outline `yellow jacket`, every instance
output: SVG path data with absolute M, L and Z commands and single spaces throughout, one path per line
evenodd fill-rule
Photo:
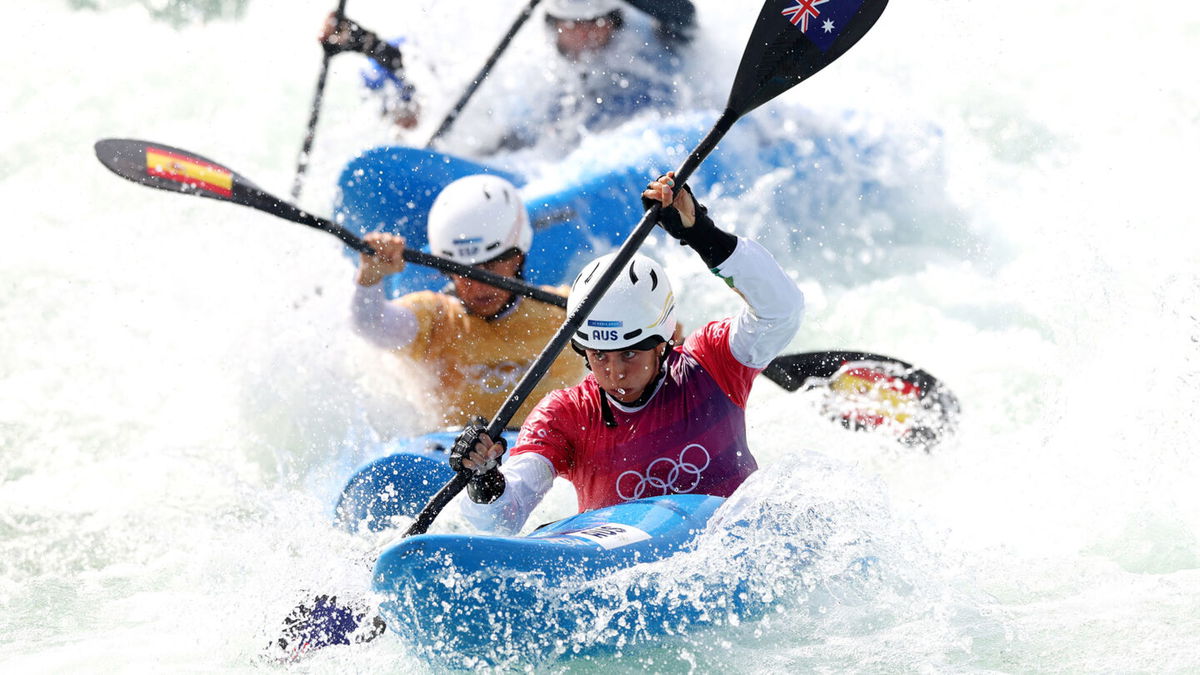
M 420 291 L 400 297 L 396 303 L 412 312 L 417 322 L 416 335 L 408 345 L 394 350 L 403 358 L 432 374 L 437 386 L 432 403 L 438 406 L 445 426 L 461 426 L 476 417 L 490 418 L 505 401 L 506 397 L 557 331 L 565 319 L 565 309 L 524 298 L 505 316 L 491 321 L 469 314 L 456 297 L 430 291 Z M 559 356 L 511 421 L 510 426 L 517 427 L 547 392 L 577 384 L 587 372 L 583 358 L 568 349 Z M 567 288 L 545 287 L 550 291 L 565 294 Z

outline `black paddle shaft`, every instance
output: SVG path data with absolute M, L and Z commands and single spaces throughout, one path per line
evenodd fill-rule
M 195 153 L 165 145 L 130 139 L 105 139 L 94 144 L 97 157 L 109 169 L 123 178 L 158 189 L 228 201 L 260 210 L 334 235 L 354 250 L 370 254 L 374 251 L 358 236 L 333 222 L 302 210 L 267 193 L 239 174 Z M 869 360 L 893 362 L 910 369 L 909 364 L 887 357 L 857 352 L 822 352 L 814 354 L 796 354 L 777 358 L 762 372 L 763 376 L 790 391 L 796 391 L 808 377 L 828 377 L 845 360 Z M 505 277 L 416 250 L 406 249 L 404 259 L 410 262 L 457 274 L 560 307 L 566 308 L 567 298 L 513 278 Z
M 447 113 L 437 128 L 426 143 L 426 148 L 430 147 L 449 130 L 469 101 L 483 82 L 489 75 L 494 66 L 520 29 L 529 18 L 541 0 L 530 0 L 527 6 L 517 18 L 487 60 L 482 68 L 475 76 L 468 87 Z
M 358 236 L 333 222 L 302 210 L 267 193 L 239 174 L 208 159 L 185 150 L 134 139 L 104 139 L 95 144 L 96 155 L 104 165 L 119 176 L 140 184 L 168 191 L 228 201 L 253 208 L 333 234 L 354 250 L 371 254 L 373 250 Z M 810 377 L 828 377 L 846 360 L 869 360 L 894 362 L 908 369 L 910 365 L 889 357 L 857 352 L 823 352 L 812 354 L 796 354 L 777 358 L 762 372 L 763 376 L 789 391 L 795 391 Z M 550 304 L 566 308 L 567 298 L 513 278 L 505 277 L 416 250 L 406 249 L 404 257 L 408 262 L 428 266 L 476 280 Z M 152 162 L 148 155 L 159 155 Z
M 297 162 L 296 176 L 293 183 L 292 198 L 298 200 L 301 192 L 315 137 L 315 133 L 320 113 L 330 60 L 332 55 L 327 50 L 323 56 L 316 86 L 305 136 Z M 347 0 L 340 0 L 334 14 L 335 26 L 340 23 L 343 17 Z

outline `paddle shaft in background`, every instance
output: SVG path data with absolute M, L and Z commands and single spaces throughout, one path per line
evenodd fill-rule
M 480 86 L 490 73 L 495 64 L 511 42 L 519 30 L 530 17 L 541 0 L 531 0 L 511 26 L 479 72 L 475 76 L 466 90 L 448 112 L 427 142 L 425 147 L 429 148 L 442 136 L 447 132 Z
M 329 63 L 332 55 L 329 51 L 325 51 L 323 56 L 315 91 L 306 133 L 298 159 L 296 174 L 293 184 L 292 195 L 293 200 L 298 200 L 302 190 L 304 178 L 309 162 L 310 155 L 314 141 L 316 128 L 318 122 L 328 70 Z M 336 25 L 341 22 L 344 15 L 347 0 L 340 0 L 333 17 Z
M 740 117 L 818 72 L 853 46 L 875 23 L 887 5 L 887 0 L 849 0 L 840 5 L 845 13 L 837 32 L 815 38 L 807 38 L 797 11 L 806 11 L 802 3 L 791 7 L 781 0 L 768 0 L 763 5 L 749 39 L 734 81 L 726 108 L 712 129 L 675 172 L 677 184 L 683 185 Z M 656 223 L 660 207 L 656 205 L 647 211 L 593 288 L 570 315 L 491 420 L 486 430 L 489 437 L 498 438 L 570 339 L 635 253 Z M 404 535 L 409 536 L 424 533 L 439 513 L 470 481 L 473 472 L 461 471 L 435 495 Z

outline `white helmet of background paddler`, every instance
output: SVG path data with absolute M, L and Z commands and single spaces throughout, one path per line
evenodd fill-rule
M 428 216 L 428 238 L 431 253 L 468 265 L 484 263 L 505 255 L 515 249 L 522 253 L 528 253 L 532 240 L 532 230 L 526 209 L 515 188 L 510 182 L 497 176 L 481 174 L 461 178 L 447 185 L 434 201 Z
M 576 349 L 593 349 L 603 351 L 630 349 L 647 349 L 671 339 L 676 329 L 674 296 L 667 275 L 659 263 L 643 255 L 634 255 L 580 327 L 576 331 L 572 341 Z M 598 281 L 615 257 L 614 253 L 601 257 L 587 264 L 573 283 L 569 294 L 567 311 L 570 316 Z
M 547 15 L 556 19 L 569 21 L 590 20 L 599 18 L 621 8 L 620 0 L 547 0 L 545 10 Z

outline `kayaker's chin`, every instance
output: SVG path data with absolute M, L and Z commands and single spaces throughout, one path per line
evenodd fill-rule
M 516 295 L 507 291 L 452 275 L 455 285 L 455 293 L 470 314 L 486 319 L 495 318 L 513 304 Z M 504 276 L 513 277 L 510 273 Z
M 510 292 L 487 284 L 462 277 L 454 274 L 449 275 L 455 289 L 455 294 L 462 302 L 469 313 L 487 319 L 497 318 L 515 303 L 516 296 Z M 525 255 L 518 249 L 512 248 L 496 258 L 486 262 L 473 264 L 477 268 L 506 278 L 521 279 Z
M 631 404 L 641 397 L 646 388 L 634 389 L 630 389 L 622 387 L 617 387 L 613 389 L 606 389 L 606 393 L 618 401 L 625 404 Z
M 515 296 L 511 292 L 480 297 L 474 297 L 469 300 L 463 298 L 464 304 L 468 312 L 476 316 L 487 319 L 497 318 L 502 313 L 512 304 Z

